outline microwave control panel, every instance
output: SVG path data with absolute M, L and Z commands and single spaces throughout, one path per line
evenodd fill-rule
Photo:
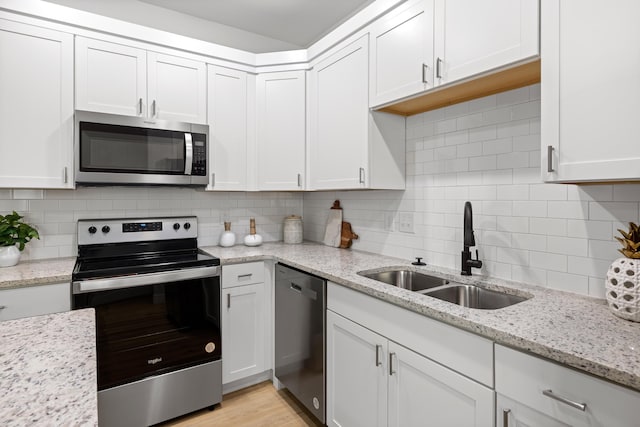
M 194 139 L 193 146 L 193 159 L 191 175 L 202 176 L 207 176 L 206 165 L 207 152 L 206 148 L 205 135 L 193 135 Z

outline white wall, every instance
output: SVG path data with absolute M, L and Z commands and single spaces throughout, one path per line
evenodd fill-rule
M 77 256 L 76 220 L 86 218 L 129 217 L 176 215 L 197 215 L 199 223 L 199 246 L 217 245 L 224 221 L 230 221 L 239 242 L 249 231 L 249 218 L 255 217 L 258 231 L 266 241 L 282 240 L 282 225 L 286 216 L 293 214 L 302 215 L 302 195 L 298 193 L 274 192 L 265 193 L 207 192 L 188 188 L 104 187 L 87 187 L 74 190 L 0 190 L 0 214 L 5 214 L 15 210 L 39 230 L 42 239 L 29 242 L 22 255 L 23 260 Z
M 620 256 L 614 234 L 629 221 L 639 222 L 640 184 L 614 184 L 584 186 L 542 183 L 540 175 L 540 85 L 515 90 L 409 117 L 407 121 L 407 189 L 403 191 L 361 191 L 305 193 L 304 200 L 305 239 L 322 241 L 328 210 L 333 199 L 341 199 L 345 220 L 350 221 L 359 237 L 353 248 L 411 259 L 416 256 L 423 256 L 428 264 L 459 269 L 462 244 L 463 206 L 467 199 L 473 204 L 476 241 L 484 267 L 473 273 L 531 283 L 581 294 L 604 297 L 604 277 L 611 261 Z M 401 214 L 412 216 L 415 222 L 413 234 L 397 231 Z

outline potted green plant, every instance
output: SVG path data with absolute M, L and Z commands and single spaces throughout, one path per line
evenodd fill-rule
M 22 221 L 23 217 L 14 211 L 10 214 L 6 215 L 0 215 L 0 267 L 6 267 L 15 265 L 19 262 L 20 256 L 20 252 L 24 250 L 26 244 L 34 238 L 39 239 L 39 234 L 37 230 L 30 225 Z

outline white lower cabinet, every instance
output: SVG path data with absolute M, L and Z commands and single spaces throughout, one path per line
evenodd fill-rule
M 622 427 L 634 427 L 639 425 L 638 410 L 640 406 L 640 393 L 519 351 L 495 345 L 495 376 L 497 397 L 497 427 L 527 426 Z
M 453 427 L 465 426 L 490 427 L 494 425 L 494 392 L 491 387 L 480 383 L 478 379 L 492 381 L 486 375 L 492 366 L 492 343 L 487 340 L 348 289 L 329 283 L 328 290 L 327 333 L 327 425 L 344 427 L 395 426 L 401 427 L 424 426 Z M 457 372 L 468 369 L 479 373 L 479 378 L 472 379 Z M 463 357 L 474 358 L 481 363 L 475 368 L 464 362 Z M 461 358 L 446 356 L 461 351 L 465 352 Z M 430 342 L 429 335 L 438 336 L 438 342 Z M 407 330 L 406 325 L 412 323 L 415 330 Z M 420 318 L 426 322 L 413 323 Z
M 264 274 L 264 262 L 260 262 L 223 266 L 222 271 L 222 341 L 223 385 L 261 373 L 267 370 L 267 345 L 265 328 L 268 328 L 267 315 L 267 299 L 265 291 Z
M 388 377 L 386 368 L 387 340 L 383 337 L 331 311 L 327 311 L 327 346 L 326 350 L 327 376 L 327 426 L 368 426 L 373 427 L 387 425 L 387 403 Z
M 27 317 L 63 312 L 71 310 L 71 293 L 70 282 L 12 289 L 0 290 L 0 321 L 10 320 Z

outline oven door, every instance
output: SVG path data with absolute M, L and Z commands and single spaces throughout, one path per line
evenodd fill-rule
M 113 289 L 104 289 L 73 294 L 73 309 L 94 308 L 96 312 L 98 377 L 98 389 L 102 390 L 157 375 L 221 359 L 220 298 L 220 285 L 219 276 L 207 277 Z M 123 278 L 117 280 L 127 281 Z

